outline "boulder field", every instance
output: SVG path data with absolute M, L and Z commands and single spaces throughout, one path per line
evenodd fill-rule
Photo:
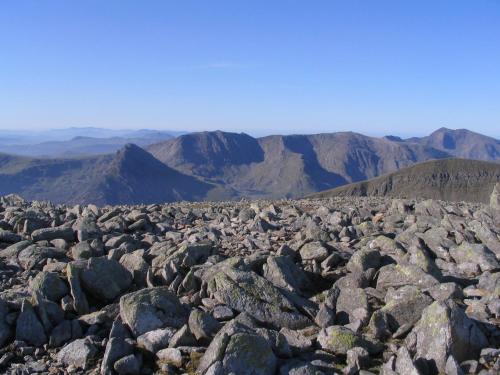
M 133 206 L 66 206 L 37 201 L 28 202 L 15 195 L 0 197 L 0 372 L 8 374 L 82 374 L 315 375 L 326 374 L 365 375 L 499 374 L 500 368 L 500 214 L 496 198 L 488 205 L 437 201 L 347 197 L 326 199 L 157 204 Z

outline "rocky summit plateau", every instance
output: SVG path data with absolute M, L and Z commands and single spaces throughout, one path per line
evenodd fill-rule
M 13 194 L 0 198 L 0 372 L 7 374 L 128 374 L 271 375 L 348 374 L 421 375 L 498 374 L 500 370 L 500 187 L 496 187 L 489 204 L 422 200 L 408 200 L 383 197 L 338 197 L 323 199 L 153 204 L 130 206 L 60 205 L 39 201 L 28 202 Z

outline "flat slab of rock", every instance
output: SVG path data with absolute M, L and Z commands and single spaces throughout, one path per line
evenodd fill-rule
M 208 286 L 209 293 L 212 293 L 215 299 L 235 310 L 242 312 L 246 312 L 259 321 L 282 327 L 297 329 L 303 328 L 312 324 L 311 320 L 300 312 L 291 301 L 287 298 L 274 286 L 267 280 L 252 272 L 241 271 L 233 268 L 225 268 L 223 271 L 219 272 L 213 277 Z
M 46 228 L 38 229 L 32 232 L 31 236 L 33 241 L 37 242 L 40 241 L 50 241 L 56 239 L 63 239 L 67 241 L 72 241 L 75 237 L 75 233 L 72 228 L 62 227 L 57 227 L 55 228 Z

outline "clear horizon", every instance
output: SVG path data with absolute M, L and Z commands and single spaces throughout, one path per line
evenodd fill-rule
M 497 71 L 500 64 L 500 2 L 485 0 L 473 2 L 462 0 L 406 2 L 394 1 L 320 1 L 312 4 L 278 1 L 272 3 L 257 1 L 247 4 L 224 1 L 206 3 L 182 2 L 87 1 L 83 3 L 33 0 L 0 4 L 0 129 L 36 130 L 88 126 L 113 129 L 150 129 L 183 131 L 224 130 L 255 135 L 352 131 L 373 136 L 394 135 L 405 137 L 426 135 L 441 127 L 462 128 L 499 138 L 500 76 Z

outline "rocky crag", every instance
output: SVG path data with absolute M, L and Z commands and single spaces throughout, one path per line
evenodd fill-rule
M 29 203 L 14 195 L 0 198 L 0 372 L 8 374 L 238 374 L 295 374 L 497 374 L 500 370 L 500 265 L 500 211 L 491 205 L 355 197 L 318 200 L 156 204 L 147 206 L 65 206 L 36 201 Z

